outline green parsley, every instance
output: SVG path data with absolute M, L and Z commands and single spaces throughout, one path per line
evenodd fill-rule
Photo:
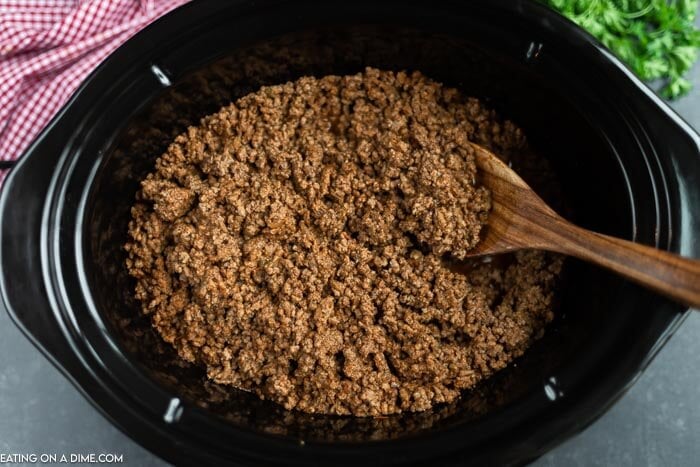
M 662 80 L 661 94 L 672 99 L 686 94 L 691 89 L 691 83 L 683 76 L 690 69 L 697 58 L 700 45 L 700 31 L 694 25 L 699 0 L 539 0 L 555 9 L 588 31 L 630 66 L 639 77 L 645 80 Z

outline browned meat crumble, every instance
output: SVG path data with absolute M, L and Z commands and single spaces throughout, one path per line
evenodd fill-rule
M 201 364 L 214 381 L 243 388 L 289 408 L 309 412 L 373 416 L 424 409 L 447 402 L 522 354 L 552 318 L 553 290 L 562 260 L 539 252 L 518 252 L 510 262 L 476 264 L 461 274 L 444 259 L 462 259 L 477 242 L 490 206 L 489 191 L 479 186 L 470 144 L 474 141 L 502 154 L 525 147 L 524 135 L 511 122 L 501 122 L 476 99 L 466 97 L 419 74 L 368 69 L 353 76 L 304 77 L 292 83 L 265 87 L 236 101 L 176 138 L 143 183 L 132 211 L 127 268 L 136 281 L 136 295 L 158 332 L 184 359 Z

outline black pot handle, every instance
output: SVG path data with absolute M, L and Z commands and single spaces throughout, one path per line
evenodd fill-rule
M 41 238 L 44 205 L 51 180 L 66 142 L 65 134 L 56 127 L 55 121 L 43 132 L 14 166 L 6 178 L 0 192 L 0 295 L 7 311 L 13 321 L 38 349 L 64 373 L 74 357 L 60 330 L 55 310 L 47 293 L 43 268 L 45 258 L 42 257 Z
M 668 188 L 672 210 L 674 235 L 679 243 L 670 247 L 683 256 L 700 259 L 700 243 L 697 239 L 697 234 L 700 230 L 700 191 L 697 186 L 700 181 L 700 134 L 659 97 L 649 93 L 646 99 L 637 99 L 635 113 L 644 116 L 644 125 L 646 133 L 655 147 L 659 161 L 667 173 Z M 663 142 L 662 146 L 656 142 Z

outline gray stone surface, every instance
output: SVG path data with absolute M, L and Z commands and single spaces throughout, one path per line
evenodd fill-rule
M 536 467 L 555 466 L 612 466 L 629 467 L 700 466 L 700 312 L 691 314 L 628 393 L 602 417 L 579 435 L 564 443 L 534 463 Z M 138 466 L 162 466 L 166 464 L 139 446 L 112 426 L 44 359 L 13 325 L 4 311 L 0 309 L 0 453 L 115 453 L 124 455 L 124 464 Z M 673 104 L 682 116 L 696 128 L 700 128 L 700 66 L 696 66 L 692 73 L 695 89 L 691 95 Z

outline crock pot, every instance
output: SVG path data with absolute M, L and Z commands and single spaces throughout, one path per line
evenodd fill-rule
M 139 314 L 123 261 L 129 209 L 140 181 L 173 136 L 205 115 L 264 84 L 279 83 L 305 75 L 348 74 L 370 67 L 423 71 L 427 76 L 480 98 L 525 129 L 534 150 L 549 161 L 563 187 L 563 195 L 576 222 L 585 227 L 696 258 L 700 245 L 693 235 L 700 230 L 700 156 L 698 135 L 602 46 L 575 25 L 532 1 L 329 1 L 200 1 L 181 7 L 130 39 L 97 69 L 28 150 L 6 180 L 0 199 L 1 295 L 13 319 L 24 333 L 108 419 L 135 440 L 170 462 L 181 464 L 212 465 L 309 464 L 356 465 L 427 463 L 525 464 L 596 419 L 629 387 L 684 318 L 685 308 L 595 267 L 569 259 L 556 319 L 525 356 L 452 404 L 425 412 L 377 419 L 312 415 L 287 411 L 250 394 L 206 381 L 202 370 L 179 361 Z

